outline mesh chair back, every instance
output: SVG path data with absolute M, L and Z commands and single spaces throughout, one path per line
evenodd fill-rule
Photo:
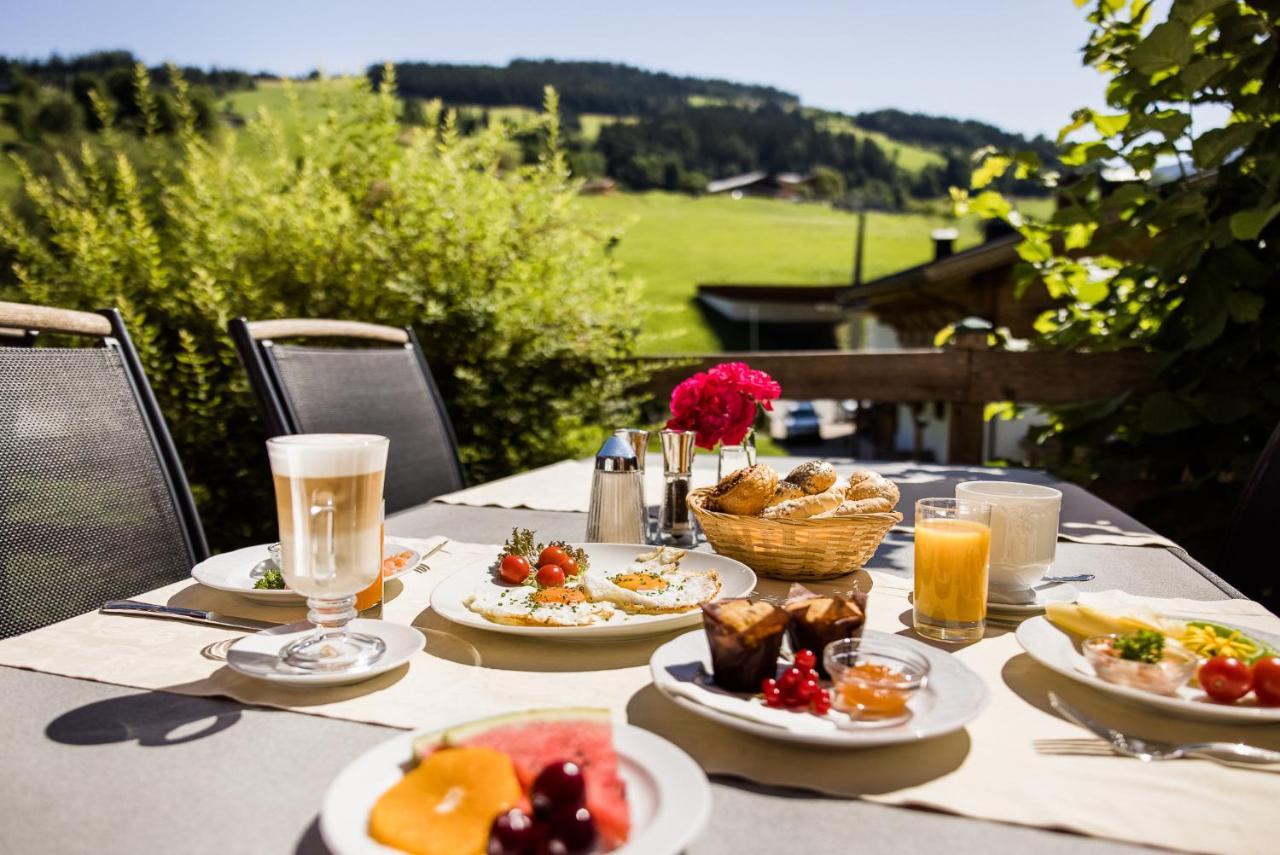
M 129 597 L 188 576 L 192 565 L 207 553 L 184 477 L 171 471 L 176 459 L 163 424 L 153 423 L 154 403 L 127 339 L 103 338 L 103 348 L 0 347 L 0 637 L 9 637 L 100 607 L 105 600 Z
M 403 346 L 358 348 L 290 346 L 263 341 L 262 350 L 270 370 L 276 377 L 285 413 L 282 420 L 290 433 L 370 433 L 389 437 L 390 443 L 384 492 L 388 514 L 403 510 L 465 486 L 451 426 L 434 384 L 417 349 L 411 343 Z

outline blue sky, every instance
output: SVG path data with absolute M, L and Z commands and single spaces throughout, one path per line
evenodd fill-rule
M 612 60 L 670 72 L 770 84 L 799 94 L 806 104 L 852 112 L 887 107 L 984 120 L 1017 131 L 1053 133 L 1077 106 L 1100 104 L 1104 78 L 1079 64 L 1079 50 L 1089 32 L 1082 12 L 1069 0 L 843 0 L 839 2 L 724 0 L 597 2 L 464 0 L 460 2 L 242 0 L 191 2 L 148 0 L 0 0 L 0 55 L 38 57 L 106 48 L 129 48 L 150 64 L 166 60 L 296 74 L 321 66 L 331 73 L 361 70 L 371 62 L 395 59 L 501 64 L 516 56 Z

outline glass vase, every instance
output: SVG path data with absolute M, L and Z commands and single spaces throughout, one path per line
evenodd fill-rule
M 751 429 L 740 444 L 733 445 L 721 444 L 719 448 L 718 473 L 718 479 L 722 479 L 726 476 L 740 469 L 754 466 L 756 462 L 756 451 L 754 439 L 754 429 Z

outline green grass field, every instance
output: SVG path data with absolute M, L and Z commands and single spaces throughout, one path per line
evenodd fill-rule
M 909 172 L 918 173 L 925 167 L 932 165 L 941 166 L 945 164 L 945 158 L 939 153 L 930 149 L 894 140 L 881 133 L 864 129 L 855 125 L 850 117 L 819 110 L 801 108 L 823 128 L 834 133 L 850 133 L 860 140 L 867 139 L 874 140 L 890 158 L 897 161 L 898 165 Z
M 851 281 L 856 216 L 816 204 L 765 199 L 713 197 L 693 198 L 664 192 L 586 197 L 582 203 L 603 222 L 627 227 L 616 253 L 624 274 L 641 280 L 643 302 L 649 311 L 640 345 L 646 353 L 714 352 L 721 347 L 694 302 L 698 282 L 723 283 L 823 284 Z M 864 276 L 870 279 L 927 261 L 932 255 L 931 229 L 946 225 L 958 225 L 962 234 L 957 247 L 973 246 L 980 238 L 974 221 L 955 222 L 936 215 L 870 213 L 867 224 Z

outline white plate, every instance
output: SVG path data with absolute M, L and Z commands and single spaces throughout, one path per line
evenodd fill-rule
M 1032 615 L 1044 612 L 1047 603 L 1074 603 L 1079 595 L 1079 591 L 1075 586 L 1068 583 L 1062 583 L 1035 590 L 1036 598 L 1032 603 L 1024 604 L 1011 604 L 994 602 L 988 599 L 987 606 L 987 611 L 998 615 Z
M 463 602 L 483 586 L 504 589 L 510 587 L 498 581 L 490 568 L 478 571 L 460 570 L 445 579 L 432 591 L 430 605 L 437 614 L 457 624 L 500 633 L 560 639 L 612 639 L 659 634 L 702 623 L 701 609 L 676 614 L 634 615 L 618 611 L 607 621 L 585 626 L 567 627 L 518 626 L 495 623 L 467 608 Z M 746 565 L 724 556 L 709 552 L 690 551 L 680 562 L 680 569 L 695 572 L 717 571 L 722 587 L 718 598 L 744 597 L 756 587 L 756 576 Z M 572 545 L 586 549 L 591 567 L 621 569 L 633 561 L 637 555 L 655 549 L 641 544 L 615 544 L 589 543 Z
M 191 574 L 199 583 L 214 589 L 234 593 L 261 604 L 277 606 L 300 606 L 305 604 L 305 597 L 289 589 L 254 589 L 255 580 L 251 574 L 253 569 L 270 555 L 269 544 L 261 544 L 213 556 L 195 566 Z M 389 550 L 411 552 L 410 559 L 399 572 L 386 577 L 386 580 L 396 579 L 410 571 L 421 562 L 421 557 L 416 551 L 387 540 Z
M 314 627 L 306 621 L 291 623 L 240 638 L 227 649 L 227 663 L 233 670 L 251 677 L 285 685 L 308 687 L 343 685 L 363 681 L 401 666 L 425 646 L 426 639 L 420 631 L 410 626 L 381 620 L 356 618 L 347 624 L 351 631 L 378 636 L 387 646 L 382 657 L 370 664 L 341 672 L 304 672 L 284 666 L 279 660 L 279 652 L 285 645 L 314 631 Z
M 408 558 L 399 570 L 394 573 L 384 575 L 384 582 L 397 579 L 415 569 L 422 562 L 422 556 L 417 551 L 387 539 L 384 547 L 388 558 L 403 553 L 409 553 Z
M 866 630 L 863 638 L 891 641 L 908 647 L 926 658 L 930 665 L 929 680 L 908 704 L 913 716 L 900 723 L 880 726 L 849 724 L 845 727 L 823 731 L 785 728 L 699 703 L 673 691 L 670 687 L 679 681 L 670 669 L 681 670 L 682 666 L 700 665 L 705 673 L 711 673 L 710 651 L 704 631 L 690 632 L 668 642 L 656 650 L 649 662 L 654 683 L 658 690 L 678 705 L 694 713 L 738 730 L 781 741 L 844 748 L 860 748 L 930 739 L 958 730 L 982 712 L 989 700 L 989 693 L 982 679 L 953 655 L 908 637 Z M 741 712 L 750 715 L 750 705 L 761 703 L 758 699 L 716 691 L 717 697 L 741 703 Z M 795 713 L 796 718 L 810 714 Z
M 707 779 L 699 766 L 680 749 L 652 733 L 630 725 L 614 726 L 614 740 L 619 759 L 619 772 L 626 785 L 632 827 L 630 840 L 612 855 L 652 855 L 681 852 L 702 830 L 710 814 L 711 794 Z M 323 839 L 335 855 L 372 855 L 397 851 L 375 842 L 367 833 L 368 817 L 378 797 L 403 777 L 405 765 L 412 757 L 412 742 L 420 733 L 403 733 L 369 750 L 346 767 L 331 784 L 325 797 L 319 823 Z
M 1096 676 L 1091 666 L 1077 647 L 1073 636 L 1057 628 L 1045 617 L 1035 617 L 1021 624 L 1016 633 L 1016 638 L 1027 653 L 1039 663 L 1060 674 L 1126 700 L 1180 717 L 1207 721 L 1263 724 L 1280 722 L 1280 707 L 1262 707 L 1253 703 L 1253 696 L 1235 704 L 1218 704 L 1211 701 L 1198 689 L 1185 686 L 1174 696 L 1164 696 L 1108 682 Z M 1255 630 L 1240 628 L 1245 633 L 1280 649 L 1280 637 Z

